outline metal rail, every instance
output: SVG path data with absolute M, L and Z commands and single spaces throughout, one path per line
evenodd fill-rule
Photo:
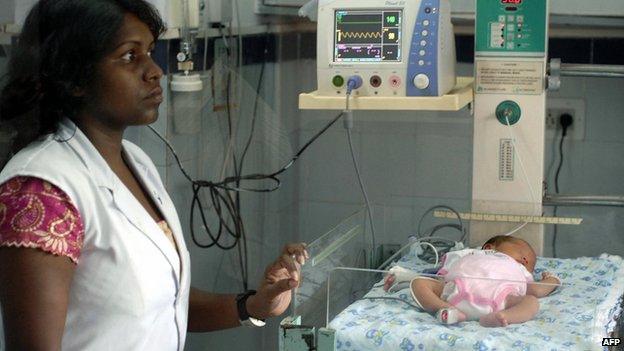
M 561 63 L 561 76 L 569 76 L 592 77 L 624 78 L 624 65 L 605 65 L 583 64 L 571 64 Z
M 624 207 L 624 196 L 586 196 L 564 195 L 552 195 L 548 194 L 544 196 L 543 205 L 548 206 L 589 206 L 612 207 Z
M 549 63 L 547 81 L 548 91 L 559 91 L 561 84 L 561 77 L 565 76 L 578 77 L 589 77 L 612 78 L 624 78 L 624 65 L 611 65 L 589 64 L 563 64 L 559 58 L 552 58 Z

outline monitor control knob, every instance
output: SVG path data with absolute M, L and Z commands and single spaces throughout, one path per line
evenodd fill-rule
M 413 81 L 414 85 L 419 89 L 425 89 L 429 87 L 430 83 L 429 77 L 427 75 L 423 74 L 419 74 L 417 75 L 416 75 Z

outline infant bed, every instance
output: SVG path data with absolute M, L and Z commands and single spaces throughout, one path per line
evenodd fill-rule
M 336 350 L 475 350 L 587 350 L 602 349 L 602 339 L 617 333 L 617 324 L 621 314 L 622 298 L 624 291 L 624 266 L 620 257 L 604 255 L 600 257 L 568 259 L 539 258 L 536 267 L 536 275 L 546 270 L 558 275 L 566 284 L 548 296 L 540 299 L 540 311 L 532 321 L 501 328 L 483 328 L 476 322 L 465 322 L 449 326 L 438 323 L 432 315 L 418 310 L 398 300 L 360 299 L 342 311 L 329 323 L 329 327 L 336 330 Z M 378 283 L 364 297 L 376 297 L 389 296 L 411 302 L 409 287 L 389 294 Z M 398 265 L 418 272 L 432 266 L 409 254 L 399 260 Z
M 365 213 L 361 212 L 352 216 L 310 245 L 311 258 L 303 268 L 303 282 L 295 295 L 292 315 L 284 320 L 280 332 L 280 350 L 352 351 L 381 350 L 476 350 L 480 351 L 509 350 L 607 350 L 602 345 L 603 338 L 624 336 L 624 316 L 622 312 L 624 289 L 624 261 L 618 256 L 604 254 L 599 257 L 583 257 L 571 259 L 538 258 L 534 274 L 537 281 L 543 271 L 548 271 L 560 277 L 564 285 L 548 296 L 540 299 L 540 311 L 531 321 L 500 328 L 484 328 L 475 321 L 460 323 L 456 325 L 442 325 L 431 315 L 416 308 L 408 286 L 387 293 L 383 288 L 383 278 L 393 264 L 419 272 L 430 272 L 435 266 L 420 259 L 414 245 L 406 245 L 404 254 L 399 254 L 392 264 L 383 270 L 366 270 L 367 262 L 364 253 L 369 242 L 365 234 Z

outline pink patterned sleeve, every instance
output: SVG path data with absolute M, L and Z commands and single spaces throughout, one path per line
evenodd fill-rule
M 82 220 L 78 211 L 67 195 L 57 187 L 42 179 L 31 177 L 15 177 L 0 185 L 0 247 L 22 247 L 35 248 L 56 255 L 69 257 L 76 265 L 79 261 L 84 237 L 84 229 Z

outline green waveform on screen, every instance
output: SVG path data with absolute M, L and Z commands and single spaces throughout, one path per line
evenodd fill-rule
M 338 37 L 340 41 L 344 39 L 378 39 L 382 37 L 382 33 L 380 32 L 339 32 L 339 33 Z

